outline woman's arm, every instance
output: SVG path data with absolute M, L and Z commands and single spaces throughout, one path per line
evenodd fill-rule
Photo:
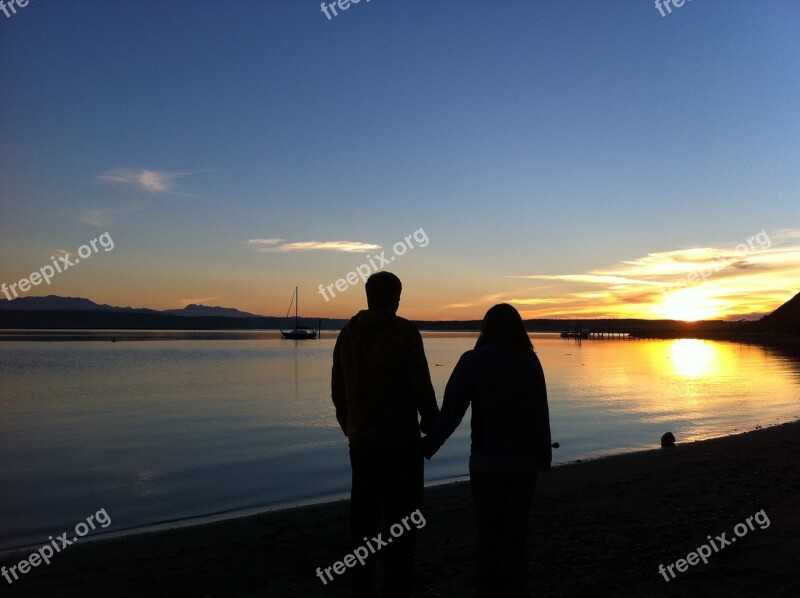
M 532 423 L 535 443 L 535 457 L 540 471 L 545 471 L 550 469 L 552 457 L 551 435 L 549 421 L 549 412 L 545 377 L 539 358 L 534 353 L 535 363 L 535 394 L 533 398 L 533 419 Z
M 425 438 L 424 453 L 429 460 L 455 430 L 461 422 L 467 409 L 470 405 L 472 392 L 472 383 L 470 379 L 470 368 L 468 364 L 469 352 L 462 355 L 451 375 L 446 387 L 441 410 L 437 418 L 433 431 Z

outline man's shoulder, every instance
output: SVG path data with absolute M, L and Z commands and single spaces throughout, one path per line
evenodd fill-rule
M 358 324 L 357 323 L 360 317 L 362 317 L 366 310 L 361 310 L 349 318 L 339 332 L 339 335 L 346 335 L 352 332 L 353 327 L 354 323 Z
M 417 330 L 417 327 L 415 323 L 401 316 L 395 315 L 394 319 L 398 325 L 406 326 Z
M 421 336 L 415 323 L 400 316 L 392 315 L 377 327 L 386 330 L 392 329 L 401 333 L 416 336 Z M 363 310 L 350 319 L 340 330 L 338 334 L 338 338 L 343 338 L 351 336 L 360 336 L 365 329 L 363 325 L 363 319 L 359 320 L 360 316 L 368 310 Z M 356 325 L 354 328 L 354 321 Z
M 404 333 L 416 336 L 420 336 L 419 330 L 415 323 L 411 321 L 400 316 L 395 315 L 393 318 L 393 323 L 396 329 L 400 330 Z

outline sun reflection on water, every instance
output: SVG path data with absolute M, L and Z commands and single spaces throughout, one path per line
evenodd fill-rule
M 669 356 L 675 373 L 685 377 L 695 378 L 719 373 L 719 361 L 715 345 L 696 339 L 680 339 L 673 342 L 669 348 Z

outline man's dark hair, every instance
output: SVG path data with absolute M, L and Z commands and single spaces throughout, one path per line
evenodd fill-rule
M 508 304 L 497 304 L 488 310 L 483 319 L 481 333 L 476 343 L 476 348 L 489 344 L 495 343 L 508 350 L 532 350 L 532 344 L 520 315 L 514 307 Z
M 382 271 L 371 275 L 366 282 L 365 286 L 368 306 L 371 309 L 390 308 L 388 309 L 396 308 L 399 301 L 402 289 L 402 285 L 400 279 L 395 275 L 386 271 Z

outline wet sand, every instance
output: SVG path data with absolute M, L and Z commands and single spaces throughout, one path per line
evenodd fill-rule
M 800 421 L 734 436 L 682 445 L 676 447 L 615 456 L 561 466 L 540 475 L 531 516 L 530 555 L 531 596 L 800 596 L 800 489 L 798 465 L 800 454 Z M 349 595 L 349 574 L 345 574 L 324 586 L 315 573 L 317 567 L 328 567 L 348 554 L 347 500 L 189 527 L 78 544 L 56 555 L 49 566 L 40 565 L 10 585 L 0 577 L 2 596 L 91 596 L 304 597 Z M 426 489 L 424 515 L 428 524 L 418 532 L 417 567 L 418 597 L 472 596 L 475 528 L 468 483 L 456 483 Z M 667 567 L 725 531 L 727 539 L 735 538 L 734 528 L 762 509 L 770 521 L 765 530 L 753 519 L 754 528 L 700 563 L 666 582 L 658 570 L 659 563 Z M 27 555 L 0 558 L 6 568 Z

